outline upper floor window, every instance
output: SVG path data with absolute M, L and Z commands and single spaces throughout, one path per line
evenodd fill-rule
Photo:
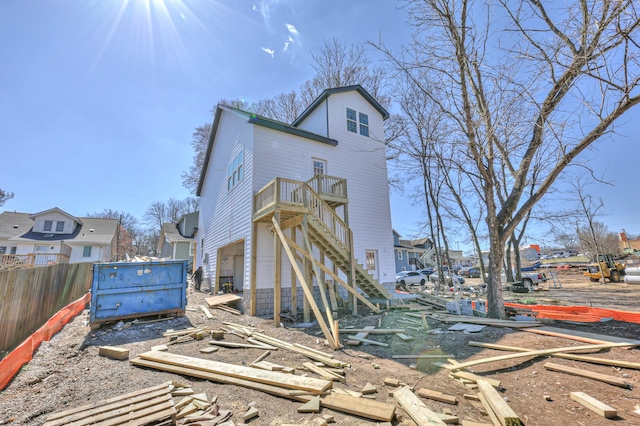
M 56 224 L 56 232 L 63 232 L 64 230 L 64 222 L 62 221 L 57 221 Z
M 403 259 L 403 255 L 401 250 L 398 250 L 398 260 L 402 260 Z
M 356 111 L 349 108 L 347 108 L 347 129 L 352 132 L 357 133 L 356 112 Z
M 83 257 L 91 257 L 92 246 L 84 246 L 83 249 Z
M 46 232 L 50 232 L 52 229 L 53 221 L 49 220 L 45 220 L 44 225 L 44 231 Z
M 228 171 L 228 190 L 230 190 L 238 183 L 242 180 L 243 176 L 243 151 L 239 151 L 241 152 L 236 156 L 231 164 L 229 164 Z
M 369 129 L 368 116 L 367 114 L 359 113 L 360 133 L 361 135 L 369 137 Z

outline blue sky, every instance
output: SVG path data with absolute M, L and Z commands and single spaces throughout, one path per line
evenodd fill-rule
M 152 202 L 188 196 L 179 176 L 192 162 L 191 135 L 195 127 L 212 120 L 210 110 L 219 100 L 241 98 L 251 102 L 293 90 L 312 77 L 311 52 L 319 52 L 324 41 L 335 37 L 348 44 L 381 39 L 392 48 L 409 41 L 404 13 L 393 0 L 306 0 L 234 1 L 196 0 L 4 0 L 0 2 L 0 143 L 6 155 L 0 162 L 0 187 L 17 195 L 0 209 L 35 213 L 56 206 L 76 216 L 109 208 L 130 213 L 139 219 Z M 640 202 L 634 190 L 639 186 L 635 168 L 639 158 L 636 139 L 640 129 L 640 111 L 635 111 L 618 130 L 624 135 L 598 144 L 588 155 L 594 160 L 592 165 L 616 186 L 597 189 L 612 214 L 603 219 L 611 229 L 640 233 L 636 217 Z M 393 227 L 406 237 L 414 235 L 420 214 L 401 194 L 392 194 Z

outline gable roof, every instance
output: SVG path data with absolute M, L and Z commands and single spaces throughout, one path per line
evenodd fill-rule
M 83 222 L 76 217 L 68 213 L 57 207 L 55 207 L 50 209 L 36 213 L 30 214 L 29 217 L 30 219 L 35 220 L 36 217 L 50 213 L 56 212 L 72 219 L 76 222 L 80 224 Z
M 209 137 L 208 145 L 196 192 L 196 196 L 200 196 L 203 183 L 207 171 L 215 137 L 221 116 L 223 111 L 236 113 L 246 117 L 248 123 L 264 127 L 323 143 L 334 146 L 338 146 L 338 141 L 330 138 L 297 128 L 279 121 L 235 108 L 220 104 L 216 108 L 214 119 Z
M 314 110 L 326 99 L 333 94 L 351 91 L 357 91 L 362 96 L 383 116 L 383 120 L 389 119 L 389 114 L 383 106 L 378 102 L 360 85 L 351 85 L 353 86 L 348 86 L 328 89 L 324 90 L 301 114 L 292 124 L 292 126 L 297 126 Z
M 73 233 L 69 234 L 57 234 L 33 232 L 32 228 L 35 221 L 31 218 L 50 211 L 46 211 L 35 214 L 12 212 L 4 212 L 0 214 L 0 238 L 12 241 L 19 242 L 50 241 L 64 241 L 69 244 L 87 244 L 91 243 L 100 244 L 110 244 L 116 236 L 118 223 L 118 219 L 86 218 L 77 218 L 67 214 L 78 221 L 80 225 L 76 227 Z M 50 235 L 45 238 L 44 235 Z
M 177 229 L 177 224 L 173 223 L 163 223 L 161 229 L 161 236 L 160 240 L 163 240 L 162 236 L 164 233 L 164 238 L 170 243 L 183 241 L 192 242 L 194 238 L 186 237 L 181 235 L 178 228 Z

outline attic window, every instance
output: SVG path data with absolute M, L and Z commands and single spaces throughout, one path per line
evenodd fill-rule
M 13 225 L 14 230 L 15 229 L 19 228 L 19 225 Z
M 346 112 L 347 116 L 347 127 L 348 131 L 352 132 L 357 133 L 356 112 L 356 111 L 349 108 L 348 107 Z
M 90 227 L 89 232 L 94 232 L 94 230 L 95 229 L 91 228 Z

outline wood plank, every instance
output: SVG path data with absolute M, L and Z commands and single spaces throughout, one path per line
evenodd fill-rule
M 370 332 L 367 331 L 375 329 L 375 326 L 367 326 L 361 331 L 357 332 L 356 337 L 361 338 L 366 338 Z M 362 343 L 358 340 L 349 340 L 345 343 L 348 345 L 356 346 Z
M 280 316 L 282 308 L 282 290 L 281 292 L 282 284 L 281 280 L 282 278 L 282 244 L 278 236 L 274 233 L 273 240 L 274 268 L 273 283 L 274 281 L 273 294 L 274 299 L 273 306 L 273 315 L 274 327 L 280 327 Z M 281 220 L 281 215 L 280 211 L 276 210 L 272 218 L 273 222 L 280 224 Z M 279 187 L 275 190 L 279 192 Z M 275 199 L 278 199 L 277 195 Z
M 419 388 L 416 394 L 421 397 L 430 399 L 450 404 L 456 405 L 458 402 L 455 396 L 450 395 L 442 393 L 438 391 L 433 390 L 424 388 Z
M 316 396 L 311 399 L 311 400 L 307 402 L 303 405 L 297 408 L 297 412 L 300 413 L 316 413 L 320 411 L 320 396 Z
M 478 394 L 479 399 L 492 423 L 495 426 L 503 426 L 502 424 L 494 412 L 491 406 L 488 402 L 484 395 L 480 394 Z
M 589 363 L 605 365 L 633 369 L 640 370 L 640 363 L 634 362 L 608 359 L 596 357 L 573 354 L 555 353 L 549 355 L 552 357 L 581 361 Z M 532 349 L 510 346 L 484 343 L 472 341 L 467 344 L 478 347 L 517 352 L 527 352 L 532 351 Z
M 233 294 L 227 293 L 229 294 L 225 294 L 208 297 L 204 299 L 210 307 L 213 307 L 220 304 L 226 304 L 234 302 L 242 299 L 242 297 Z
M 213 319 L 214 317 L 206 306 L 200 305 L 201 310 L 204 312 L 205 316 L 209 319 Z
M 480 380 L 484 380 L 490 383 L 494 388 L 500 388 L 501 382 L 497 380 L 477 375 L 472 373 L 461 371 L 451 372 L 451 376 L 460 379 L 465 379 L 470 381 L 476 383 Z
M 588 350 L 603 349 L 617 347 L 625 347 L 638 346 L 638 343 L 624 342 L 626 343 L 612 343 L 592 345 L 587 345 L 550 349 L 538 350 L 527 352 L 516 353 L 505 355 L 469 361 L 455 365 L 448 365 L 443 367 L 450 370 L 457 370 L 476 365 L 498 361 L 514 359 L 531 356 L 535 357 L 564 352 L 571 352 L 583 350 Z
M 617 410 L 586 394 L 582 392 L 570 392 L 570 396 L 572 400 L 578 403 L 600 415 L 606 418 L 613 418 L 617 417 Z
M 369 399 L 355 397 L 347 395 L 332 394 L 321 397 L 320 403 L 323 407 L 371 419 L 390 422 L 394 415 L 396 407 L 393 405 Z
M 339 348 L 339 341 L 337 345 L 330 330 L 327 326 L 326 322 L 313 298 L 313 293 L 309 283 L 305 279 L 297 264 L 296 260 L 277 221 L 272 217 L 272 223 L 274 224 L 274 228 L 282 243 L 282 247 L 284 248 L 293 269 L 301 284 L 306 300 L 308 300 L 310 306 L 313 311 L 317 321 L 331 348 L 335 350 Z
M 450 354 L 418 354 L 412 355 L 414 354 L 409 354 L 407 355 L 392 355 L 393 360 L 394 359 L 437 359 L 450 358 L 454 356 Z
M 631 388 L 631 385 L 624 380 L 620 378 L 604 374 L 593 372 L 587 370 L 575 368 L 553 363 L 545 363 L 544 367 L 549 370 L 554 371 L 561 372 L 577 376 L 588 378 L 624 388 Z
M 356 333 L 365 332 L 368 334 L 387 334 L 404 333 L 406 329 L 380 329 L 373 326 L 368 326 L 362 329 L 338 329 L 342 333 Z
M 477 384 L 481 393 L 491 407 L 496 416 L 502 425 L 509 426 L 523 426 L 523 424 L 519 417 L 511 408 L 493 386 L 484 380 L 479 380 Z
M 357 337 L 357 335 L 352 335 L 354 336 L 346 336 L 351 340 L 353 340 L 358 341 L 362 343 L 367 343 L 373 345 L 385 347 L 388 347 L 389 345 L 385 343 Z
M 445 423 L 432 411 L 407 387 L 403 386 L 395 391 L 393 394 L 394 399 L 397 401 L 418 426 L 439 425 L 445 425 Z
M 628 339 L 619 337 L 581 331 L 564 329 L 556 327 L 544 326 L 532 330 L 527 329 L 522 331 L 532 332 L 537 334 L 541 334 L 573 340 L 596 344 L 607 343 L 621 343 L 631 341 Z M 632 340 L 637 343 L 637 340 Z
M 51 422 L 51 426 L 58 424 L 54 420 L 80 413 L 77 418 L 83 418 L 88 411 L 100 412 L 102 409 L 109 410 L 154 398 L 160 395 L 169 394 L 169 382 L 163 384 L 107 399 L 88 404 L 63 411 L 52 414 L 47 418 L 47 422 Z
M 125 360 L 129 358 L 129 349 L 112 346 L 100 346 L 99 349 L 99 356 L 102 356 L 114 359 L 121 360 Z
M 277 348 L 272 346 L 264 345 L 249 344 L 233 342 L 221 341 L 214 340 L 209 342 L 209 344 L 212 345 L 230 348 L 247 348 L 256 349 L 273 350 L 277 350 Z
M 328 380 L 339 381 L 343 383 L 347 383 L 345 377 L 340 375 L 324 369 L 310 362 L 306 362 L 302 364 L 306 369 L 320 376 L 324 379 Z
M 195 377 L 220 383 L 236 385 L 260 391 L 284 398 L 305 402 L 311 399 L 311 395 L 297 395 L 285 388 L 219 374 L 147 360 L 139 358 L 135 358 L 129 361 L 133 365 L 165 371 L 191 377 Z M 321 406 L 326 408 L 351 414 L 374 420 L 391 421 L 395 411 L 395 406 L 381 402 L 345 396 L 338 398 L 330 395 L 321 398 Z
M 311 351 L 303 349 L 302 345 L 295 346 L 287 342 L 259 333 L 253 333 L 253 338 L 268 344 L 295 352 L 299 353 L 309 358 L 323 363 L 328 366 L 339 368 L 349 366 L 349 364 L 329 357 L 325 354 L 321 355 L 316 351 Z
M 402 340 L 405 341 L 410 341 L 414 339 L 414 337 L 412 336 L 407 335 L 403 333 L 396 333 L 394 334 Z
M 140 358 L 163 363 L 189 367 L 191 368 L 244 379 L 262 383 L 275 385 L 292 389 L 300 389 L 309 391 L 311 393 L 319 394 L 332 387 L 332 381 L 310 378 L 305 378 L 288 374 L 255 369 L 250 367 L 231 364 L 163 352 L 152 351 L 140 354 Z

